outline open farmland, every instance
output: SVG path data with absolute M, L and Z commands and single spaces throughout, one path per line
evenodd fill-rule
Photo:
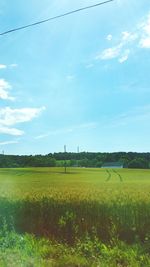
M 9 232 L 12 228 L 17 232 L 21 234 L 27 233 L 42 237 L 72 246 L 78 241 L 87 238 L 94 238 L 106 244 L 111 244 L 112 240 L 119 240 L 131 245 L 135 244 L 137 241 L 141 243 L 148 242 L 150 233 L 150 170 L 108 169 L 104 169 L 68 168 L 65 174 L 63 168 L 30 168 L 26 169 L 0 169 L 0 215 L 1 225 L 5 221 Z M 58 266 L 93 266 L 91 265 L 55 265 Z M 128 265 L 117 265 L 120 266 L 130 266 Z M 138 267 L 143 265 L 134 265 Z
M 150 170 L 124 169 L 108 169 L 76 168 L 67 168 L 67 173 L 64 172 L 64 168 L 26 168 L 8 169 L 2 168 L 4 169 L 0 169 L 0 196 L 11 197 L 21 199 L 27 197 L 33 198 L 37 197 L 40 198 L 44 196 L 65 199 L 65 200 L 72 199 L 83 200 L 81 199 L 104 201 L 104 199 L 112 200 L 112 199 L 121 194 L 126 197 L 128 196 L 132 198 L 143 198 L 144 200 L 148 197 L 149 199 L 150 187 Z

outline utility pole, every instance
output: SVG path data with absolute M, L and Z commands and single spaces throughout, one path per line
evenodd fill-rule
M 66 145 L 64 145 L 64 157 L 65 155 L 64 168 L 66 174 L 67 169 L 66 156 Z

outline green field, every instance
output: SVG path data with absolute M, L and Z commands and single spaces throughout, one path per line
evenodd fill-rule
M 67 173 L 65 174 L 63 168 L 29 168 L 21 169 L 0 169 L 0 196 L 12 197 L 15 199 L 20 199 L 28 197 L 33 198 L 37 197 L 40 198 L 44 196 L 51 197 L 58 199 L 59 198 L 67 200 L 72 199 L 83 200 L 81 199 L 103 201 L 106 199 L 112 201 L 115 197 L 120 197 L 139 198 L 146 200 L 148 198 L 149 200 L 150 184 L 150 170 L 122 169 L 115 170 L 111 169 L 73 168 L 67 168 Z
M 15 236 L 13 240 L 18 240 L 18 235 L 22 237 L 29 242 L 24 244 L 24 251 L 26 251 L 25 247 L 32 243 L 30 250 L 35 252 L 33 247 L 38 247 L 35 261 L 40 261 L 36 258 L 41 256 L 41 261 L 40 265 L 33 263 L 27 265 L 26 261 L 20 265 L 15 264 L 14 266 L 123 266 L 150 266 L 149 252 L 150 242 L 150 170 L 120 169 L 104 169 L 68 168 L 65 174 L 63 168 L 27 168 L 25 169 L 0 169 L 0 222 L 2 226 L 1 241 L 5 231 L 9 244 L 10 234 Z M 4 261 L 5 250 L 0 254 L 1 266 L 13 266 L 13 265 Z M 20 241 L 13 241 L 18 242 L 17 253 L 20 251 Z M 46 252 L 42 251 L 44 246 Z M 28 239 L 25 233 L 29 234 Z M 12 247 L 9 248 L 11 254 Z

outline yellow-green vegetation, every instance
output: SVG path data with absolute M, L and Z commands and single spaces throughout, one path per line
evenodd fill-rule
M 3 248 L 0 253 L 0 259 L 4 265 L 5 252 L 13 256 L 13 250 L 16 249 L 16 253 L 25 257 L 21 266 L 130 266 L 150 266 L 149 254 L 150 240 L 150 170 L 120 169 L 104 169 L 68 168 L 66 174 L 63 168 L 29 168 L 27 169 L 0 169 L 0 224 L 8 230 L 1 233 L 0 242 L 7 240 L 8 245 Z M 29 241 L 22 247 L 21 242 L 19 238 Z M 38 245 L 39 248 L 32 258 L 32 251 L 36 250 Z M 41 262 L 39 265 L 32 263 L 33 257 L 36 262 Z M 26 249 L 28 252 L 28 259 L 27 261 Z M 10 239 L 14 236 L 14 242 Z M 8 264 L 3 266 L 14 266 Z M 7 236 L 3 233 L 7 231 Z M 25 261 L 30 263 L 25 265 Z M 29 251 L 31 247 L 31 256 Z M 10 247 L 13 242 L 14 246 Z M 37 239 L 31 235 L 38 237 Z M 43 251 L 45 247 L 46 252 Z

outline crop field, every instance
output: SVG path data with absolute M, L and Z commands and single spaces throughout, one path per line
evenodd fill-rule
M 24 169 L 0 169 L 0 223 L 7 225 L 7 231 L 13 230 L 21 235 L 28 233 L 40 238 L 47 238 L 56 242 L 65 244 L 72 247 L 80 241 L 89 238 L 98 240 L 106 245 L 110 246 L 113 240 L 117 240 L 131 246 L 138 243 L 143 244 L 149 242 L 150 234 L 150 170 L 120 169 L 109 169 L 67 168 L 67 173 L 65 173 L 63 168 L 28 168 Z M 86 264 L 75 265 L 48 265 L 51 266 L 99 266 Z M 129 265 L 111 265 L 114 266 L 131 266 Z M 133 266 L 150 266 L 149 265 L 135 265 Z
M 27 197 L 32 198 L 40 198 L 44 196 L 51 197 L 57 199 L 62 199 L 67 200 L 71 199 L 82 200 L 92 200 L 103 201 L 107 199 L 111 201 L 116 197 L 128 197 L 133 199 L 144 200 L 149 199 L 150 187 L 150 170 L 124 169 L 108 169 L 76 168 L 67 168 L 67 173 L 64 172 L 64 168 L 44 168 L 4 169 L 0 169 L 0 197 L 7 197 L 13 199 L 22 199 Z
M 32 232 L 41 235 L 49 235 L 56 238 L 60 236 L 60 228 L 61 230 L 62 238 L 68 239 L 66 240 L 71 243 L 76 236 L 76 231 L 80 235 L 90 232 L 95 228 L 99 236 L 106 241 L 111 237 L 111 230 L 115 227 L 116 234 L 120 237 L 130 242 L 138 235 L 142 240 L 150 229 L 150 170 L 114 169 L 83 169 L 73 168 L 68 169 L 66 174 L 63 168 L 31 168 L 29 169 L 0 169 L 0 202 L 1 214 L 9 219 L 9 217 L 16 221 L 15 224 L 20 223 L 20 230 Z M 65 232 L 69 232 L 69 236 L 65 236 Z M 71 226 L 71 229 L 67 230 L 67 226 Z M 64 220 L 64 224 L 61 225 L 61 220 Z M 75 226 L 79 229 L 75 231 Z M 25 219 L 27 222 L 24 226 Z

